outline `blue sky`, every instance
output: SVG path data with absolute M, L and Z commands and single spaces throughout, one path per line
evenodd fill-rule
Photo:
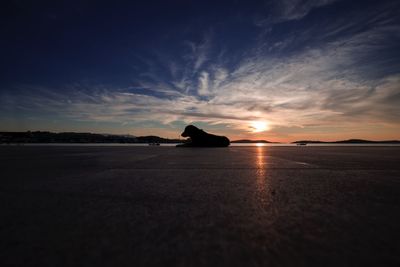
M 141 135 L 154 134 L 176 138 L 186 124 L 193 123 L 206 130 L 236 138 L 265 139 L 279 141 L 291 141 L 304 138 L 327 140 L 351 138 L 386 139 L 400 139 L 400 5 L 398 1 L 294 0 L 271 1 L 139 1 L 100 1 L 11 1 L 2 7 L 0 33 L 2 37 L 0 44 L 0 114 L 1 130 L 13 131 L 25 130 L 77 131 Z

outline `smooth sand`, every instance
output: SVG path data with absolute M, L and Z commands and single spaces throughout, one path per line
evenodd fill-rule
M 264 266 L 394 266 L 400 264 L 400 147 L 241 147 L 219 148 L 129 147 L 55 147 L 1 146 L 0 151 L 0 207 L 1 211 L 0 230 L 0 266 L 167 266 Z

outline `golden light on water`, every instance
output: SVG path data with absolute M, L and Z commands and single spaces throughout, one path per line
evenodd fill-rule
M 264 149 L 263 144 L 259 143 L 257 143 L 256 146 L 256 165 L 260 175 L 263 176 L 265 173 L 265 160 Z
M 261 132 L 265 131 L 269 129 L 268 123 L 265 121 L 253 121 L 250 123 L 250 127 L 254 133 Z
M 267 147 L 265 146 L 259 146 L 257 145 L 255 149 L 255 153 L 256 157 L 255 156 L 256 176 L 256 184 L 257 200 L 260 204 L 265 205 L 267 205 L 269 201 L 270 197 L 268 191 L 269 188 L 268 183 L 266 169 L 266 151 Z

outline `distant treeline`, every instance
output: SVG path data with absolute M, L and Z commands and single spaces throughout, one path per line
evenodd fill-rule
M 163 138 L 156 136 L 141 136 L 137 137 L 128 135 L 115 135 L 105 134 L 85 133 L 65 132 L 59 133 L 55 133 L 43 131 L 29 131 L 25 132 L 0 132 L 0 143 L 181 143 L 185 140 L 173 139 L 169 139 Z

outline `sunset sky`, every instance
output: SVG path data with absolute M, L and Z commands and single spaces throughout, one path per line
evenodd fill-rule
M 375 140 L 400 139 L 400 1 L 297 0 L 251 1 L 47 1 L 10 1 L 6 4 L 2 3 L 0 21 L 0 131 L 24 131 L 28 130 L 67 131 L 145 135 L 157 135 L 176 139 L 189 122 L 210 132 L 226 135 L 232 139 L 261 139 L 286 142 L 304 139 L 321 140 L 336 140 L 359 138 Z

